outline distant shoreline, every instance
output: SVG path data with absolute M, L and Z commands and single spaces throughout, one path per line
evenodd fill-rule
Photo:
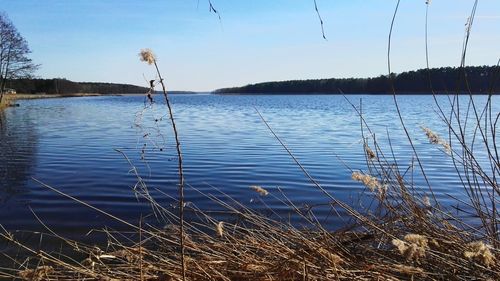
M 21 100 L 38 99 L 55 98 L 76 97 L 86 97 L 97 96 L 101 96 L 104 94 L 94 93 L 81 93 L 61 94 L 25 94 L 22 93 L 18 94 L 10 95 L 10 96 L 12 100 Z
M 0 105 L 0 110 L 9 107 L 15 107 L 20 105 L 15 102 L 18 100 L 23 100 L 42 99 L 59 98 L 82 97 L 87 97 L 102 96 L 102 94 L 96 93 L 82 93 L 60 94 L 25 94 L 22 93 L 18 94 L 5 94 Z M 117 94 L 112 94 L 115 96 Z
M 237 87 L 224 88 L 213 91 L 219 94 L 279 94 L 283 93 L 290 94 L 322 94 L 326 95 L 333 94 L 356 94 L 361 93 L 382 94 L 392 94 L 393 90 L 402 95 L 407 94 L 429 94 L 433 91 L 438 94 L 461 94 L 478 93 L 487 94 L 491 93 L 496 94 L 500 93 L 500 84 L 498 81 L 500 70 L 499 66 L 469 66 L 461 68 L 444 67 L 403 72 L 398 74 L 392 73 L 389 75 L 381 75 L 377 77 L 361 78 L 333 78 L 279 81 L 274 81 L 264 82 Z
M 298 95 L 306 96 L 321 95 L 325 96 L 346 95 L 361 95 L 384 96 L 392 96 L 394 93 L 367 93 L 369 92 L 361 93 L 352 93 L 330 92 L 327 93 L 323 92 L 278 92 L 254 93 L 250 92 L 246 93 L 231 93 L 213 92 L 212 94 L 216 95 L 229 96 L 241 96 L 245 95 L 256 96 L 264 96 L 271 95 L 275 96 Z M 396 92 L 396 96 L 406 96 L 417 95 L 421 96 L 430 95 L 434 95 L 430 92 Z M 489 93 L 482 92 L 472 93 L 462 92 L 458 95 L 468 95 L 470 94 L 475 96 L 480 95 L 489 95 Z M 435 95 L 438 96 L 453 95 L 458 94 L 455 92 L 446 93 L 442 92 L 436 92 Z M 494 92 L 493 95 L 497 95 L 500 94 L 499 92 Z
M 44 93 L 38 94 L 32 94 L 19 93 L 15 94 L 5 94 L 2 101 L 0 105 L 0 109 L 11 107 L 16 107 L 20 105 L 15 102 L 18 100 L 25 100 L 44 99 L 63 98 L 84 97 L 119 96 L 144 96 L 144 93 L 119 93 L 121 94 L 113 93 L 106 94 L 96 93 L 76 93 L 54 94 L 48 94 Z M 178 91 L 173 91 L 169 94 L 179 95 L 180 94 L 197 94 L 196 92 Z M 155 93 L 159 94 L 160 92 Z

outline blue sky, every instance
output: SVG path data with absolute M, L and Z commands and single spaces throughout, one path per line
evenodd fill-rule
M 60 77 L 76 81 L 98 81 L 146 85 L 145 79 L 155 77 L 152 69 L 138 60 L 140 48 L 152 48 L 157 55 L 160 67 L 170 89 L 183 90 L 206 90 L 266 81 L 339 77 L 366 77 L 386 74 L 387 35 L 396 0 L 317 0 L 328 41 L 323 40 L 318 19 L 315 13 L 313 0 L 211 0 L 223 20 L 208 12 L 208 0 L 80 0 L 0 0 L 0 10 L 5 11 L 31 46 L 34 61 L 42 65 L 37 75 L 44 78 Z M 436 0 L 431 2 L 429 18 L 430 67 L 458 65 L 466 20 L 474 0 Z M 425 1 L 402 0 L 394 31 L 392 60 L 394 73 L 425 67 L 424 32 Z M 494 65 L 500 57 L 500 0 L 480 0 L 472 32 L 467 65 Z

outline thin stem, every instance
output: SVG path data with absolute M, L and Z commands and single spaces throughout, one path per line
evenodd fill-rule
M 396 95 L 396 91 L 394 83 L 394 78 L 391 72 L 391 51 L 392 35 L 395 21 L 398 11 L 400 3 L 400 0 L 398 0 L 394 11 L 390 27 L 388 38 L 387 60 L 388 74 L 388 78 L 394 102 L 401 125 L 404 131 L 410 145 L 412 149 L 425 181 L 434 200 L 438 205 L 438 202 L 432 188 L 424 169 L 423 165 L 418 154 L 408 131 L 404 121 L 402 115 Z
M 178 133 L 174 119 L 173 112 L 164 82 L 158 67 L 156 60 L 154 60 L 154 65 L 156 69 L 162 89 L 163 93 L 169 112 L 169 116 L 174 133 L 176 143 L 176 147 L 178 159 L 179 186 L 179 209 L 180 231 L 180 243 L 181 253 L 182 275 L 182 280 L 186 280 L 185 258 L 184 235 L 184 184 L 183 165 L 182 156 L 179 138 Z

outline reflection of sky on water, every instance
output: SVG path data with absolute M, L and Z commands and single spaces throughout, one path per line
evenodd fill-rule
M 150 214 L 151 210 L 147 203 L 137 201 L 131 189 L 137 181 L 128 163 L 115 149 L 120 149 L 129 157 L 147 183 L 153 196 L 164 206 L 176 205 L 174 200 L 162 194 L 158 190 L 176 198 L 177 171 L 175 150 L 168 119 L 164 118 L 157 128 L 154 120 L 165 115 L 166 111 L 159 95 L 153 111 L 147 111 L 138 119 L 136 113 L 143 109 L 144 96 L 123 96 L 20 101 L 21 107 L 8 109 L 1 115 L 0 148 L 0 223 L 8 229 L 40 230 L 41 226 L 28 209 L 28 204 L 46 224 L 65 236 L 82 237 L 91 229 L 106 226 L 119 229 L 123 226 L 101 214 L 54 193 L 31 179 L 32 177 L 128 221 L 137 222 L 140 216 Z M 314 205 L 317 217 L 328 218 L 328 227 L 337 228 L 344 222 L 332 214 L 332 210 L 324 205 L 329 200 L 308 181 L 264 125 L 255 111 L 256 107 L 314 178 L 336 197 L 356 206 L 369 206 L 372 198 L 368 196 L 358 199 L 364 187 L 351 179 L 351 171 L 345 165 L 353 169 L 365 169 L 365 161 L 359 128 L 359 118 L 342 96 L 261 96 L 173 95 L 172 98 L 183 151 L 186 182 L 200 191 L 215 194 L 214 186 L 251 208 L 271 214 L 265 209 L 270 205 L 284 219 L 290 211 L 279 202 L 279 186 L 297 206 L 305 209 Z M 435 117 L 432 98 L 428 96 L 409 96 L 400 98 L 401 109 L 434 190 L 445 204 L 450 202 L 450 195 L 463 198 L 459 180 L 449 160 L 436 146 L 430 144 L 419 126 L 426 125 L 446 137 L 439 119 Z M 363 112 L 383 148 L 388 150 L 387 131 L 399 162 L 404 168 L 413 161 L 411 148 L 402 131 L 390 96 L 366 96 L 349 96 L 356 105 L 363 98 Z M 186 201 L 202 209 L 216 212 L 222 209 L 189 186 L 186 190 Z M 262 185 L 273 195 L 262 199 L 249 189 L 249 185 Z M 426 186 L 417 170 L 414 181 L 417 186 Z M 144 144 L 148 144 L 144 154 L 140 153 Z M 139 159 L 146 157 L 147 165 Z

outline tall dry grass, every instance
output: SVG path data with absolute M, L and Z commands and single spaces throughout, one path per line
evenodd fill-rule
M 338 280 L 500 280 L 498 214 L 497 206 L 499 189 L 496 178 L 500 175 L 500 160 L 497 147 L 496 131 L 499 114 L 493 110 L 493 91 L 489 95 L 485 104 L 480 107 L 471 92 L 465 105 L 457 93 L 450 95 L 446 107 L 435 97 L 435 104 L 448 136 L 439 136 L 430 128 L 423 127 L 422 135 L 429 137 L 429 143 L 444 150 L 443 157 L 450 158 L 457 176 L 469 200 L 455 199 L 466 206 L 469 218 L 458 215 L 439 201 L 430 182 L 426 178 L 425 163 L 421 161 L 399 107 L 394 87 L 394 100 L 403 130 L 414 153 L 415 165 L 406 167 L 399 164 L 389 140 L 389 149 L 383 149 L 365 118 L 361 107 L 348 100 L 360 119 L 366 163 L 365 171 L 354 171 L 348 176 L 366 187 L 366 195 L 375 201 L 375 209 L 350 205 L 338 199 L 313 178 L 258 111 L 262 121 L 316 189 L 320 190 L 331 208 L 349 219 L 341 229 L 333 231 L 316 216 L 313 207 L 306 210 L 298 206 L 280 189 L 274 194 L 259 186 L 250 187 L 264 202 L 270 195 L 304 223 L 299 226 L 277 216 L 269 216 L 251 209 L 214 187 L 210 194 L 183 183 L 182 162 L 179 163 L 180 189 L 177 209 L 171 209 L 161 205 L 151 196 L 147 186 L 134 168 L 138 182 L 134 192 L 150 203 L 156 216 L 167 227 L 161 228 L 141 222 L 136 224 L 125 221 L 42 183 L 47 188 L 128 226 L 133 230 L 132 234 L 103 229 L 109 240 L 105 247 L 88 246 L 62 237 L 47 227 L 47 235 L 64 242 L 73 255 L 38 251 L 18 241 L 14 235 L 5 229 L 0 233 L 0 238 L 30 254 L 26 260 L 8 256 L 13 266 L 0 269 L 0 277 L 28 280 Z M 184 205 L 184 191 L 200 194 L 221 208 L 227 216 L 220 216 L 192 205 Z M 413 180 L 415 166 L 424 180 L 424 186 L 416 186 Z M 470 29 L 467 27 L 463 53 L 464 58 Z M 475 12 L 476 0 L 468 24 L 472 25 Z M 192 220 L 184 220 L 183 213 L 190 212 Z M 391 64 L 389 50 L 388 57 L 389 74 Z M 463 74 L 458 80 L 466 81 L 467 77 Z M 393 20 L 393 25 L 398 11 L 396 7 Z M 164 82 L 158 70 L 159 81 Z M 173 127 L 175 119 L 170 115 Z M 178 148 L 181 144 L 176 136 Z

